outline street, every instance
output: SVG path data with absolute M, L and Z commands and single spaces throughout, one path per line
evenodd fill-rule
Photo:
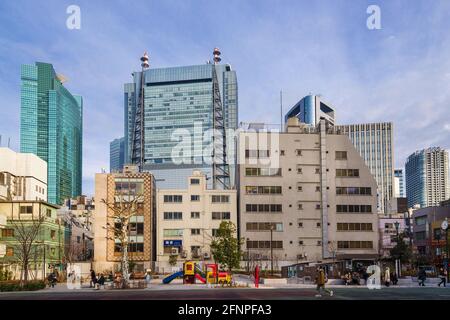
M 326 296 L 320 297 L 315 297 L 316 291 L 312 288 L 262 288 L 258 289 L 250 288 L 194 288 L 189 289 L 183 288 L 178 288 L 162 289 L 158 287 L 138 290 L 101 290 L 87 289 L 77 290 L 47 289 L 35 292 L 4 292 L 0 293 L 0 300 L 122 300 L 246 300 L 250 299 L 259 300 L 450 300 L 450 288 L 426 287 L 422 288 L 418 287 L 400 288 L 383 288 L 380 290 L 372 290 L 362 287 L 349 287 L 331 288 L 334 292 L 333 297 Z

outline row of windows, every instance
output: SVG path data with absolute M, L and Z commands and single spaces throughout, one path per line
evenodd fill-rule
M 167 203 L 182 203 L 183 201 L 183 196 L 181 195 L 164 195 L 164 202 Z M 227 195 L 212 195 L 211 198 L 211 202 L 214 203 L 229 203 L 230 199 L 231 198 Z M 200 199 L 200 195 L 191 195 L 191 201 L 199 201 Z
M 252 241 L 248 240 L 246 244 L 248 249 L 271 249 L 269 248 L 278 249 L 283 249 L 283 241 L 272 241 L 272 247 L 270 241 Z
M 231 216 L 230 212 L 212 212 L 212 219 L 215 220 L 230 220 Z
M 282 204 L 246 204 L 246 212 L 263 212 L 267 213 L 272 212 L 282 212 Z
M 245 175 L 248 176 L 281 176 L 281 168 L 246 168 Z
M 336 177 L 359 177 L 359 169 L 336 169 Z
M 246 230 L 249 231 L 268 231 L 272 230 L 278 232 L 282 232 L 283 230 L 283 225 L 282 223 L 262 222 L 250 222 L 246 223 Z
M 373 249 L 373 242 L 371 241 L 338 241 L 338 249 Z
M 347 160 L 347 151 L 336 151 L 335 154 L 335 159 L 338 160 Z
M 280 186 L 246 186 L 246 193 L 249 194 L 281 194 L 282 192 L 282 187 Z
M 372 223 L 337 223 L 337 231 L 372 231 Z
M 163 217 L 164 215 L 164 220 L 182 220 L 183 218 L 183 213 L 181 212 L 164 212 Z M 231 213 L 229 212 L 212 212 L 212 220 L 227 220 L 231 219 Z M 199 219 L 200 217 L 200 212 L 191 212 L 191 218 L 194 219 Z
M 248 158 L 266 158 L 270 156 L 270 151 L 268 150 L 245 150 L 245 157 Z
M 336 187 L 336 194 L 339 195 L 371 195 L 371 188 L 369 187 Z
M 337 205 L 336 208 L 336 212 L 339 213 L 372 213 L 372 206 L 370 205 Z

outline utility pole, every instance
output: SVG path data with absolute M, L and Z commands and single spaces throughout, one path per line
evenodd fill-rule
M 275 225 L 271 224 L 270 229 L 270 243 L 271 259 L 271 274 L 273 277 L 273 232 L 274 226 Z

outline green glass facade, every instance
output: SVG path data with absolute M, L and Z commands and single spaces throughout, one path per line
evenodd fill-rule
M 62 82 L 51 64 L 38 62 L 33 65 L 22 65 L 21 70 L 21 126 L 20 130 L 21 140 L 21 152 L 28 153 L 33 153 L 40 157 L 48 163 L 48 202 L 56 204 L 62 204 L 64 199 L 81 195 L 82 191 L 82 124 L 83 100 L 81 96 L 73 95 L 64 87 Z

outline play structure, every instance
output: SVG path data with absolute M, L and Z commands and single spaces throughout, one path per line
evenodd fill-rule
M 188 261 L 183 264 L 183 270 L 172 274 L 163 279 L 163 283 L 167 284 L 177 278 L 183 278 L 183 284 L 195 284 L 197 279 L 202 283 L 228 285 L 232 285 L 232 277 L 230 273 L 226 272 L 222 272 L 218 271 L 218 264 L 206 264 L 204 272 L 195 261 Z

